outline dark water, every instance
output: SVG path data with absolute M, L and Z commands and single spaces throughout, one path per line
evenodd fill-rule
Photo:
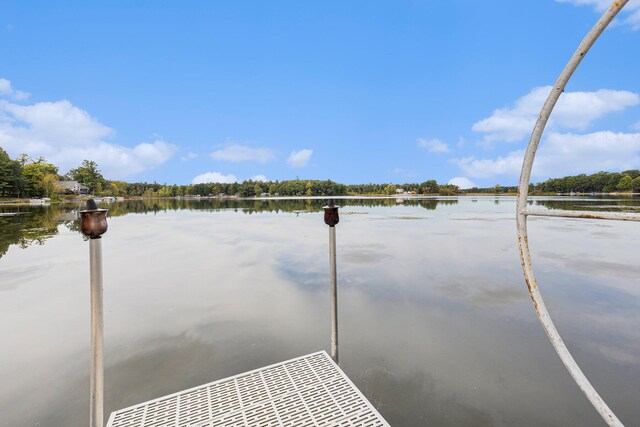
M 603 424 L 566 372 L 540 326 L 524 285 L 516 244 L 513 198 L 492 196 L 420 200 L 341 200 L 341 220 L 337 227 L 341 367 L 393 426 L 438 425 L 575 425 L 598 426 Z M 109 230 L 103 239 L 105 300 L 106 413 L 156 397 L 329 347 L 328 232 L 321 215 L 322 200 L 268 201 L 142 201 L 110 204 Z M 0 426 L 85 426 L 88 419 L 89 318 L 88 245 L 78 233 L 72 206 L 52 207 L 0 207 Z M 606 401 L 628 426 L 640 421 L 640 265 L 637 260 L 640 235 L 639 223 L 535 217 L 528 220 L 534 265 L 545 300 L 568 347 Z M 531 202 L 550 209 L 563 208 L 638 211 L 638 199 L 548 198 Z

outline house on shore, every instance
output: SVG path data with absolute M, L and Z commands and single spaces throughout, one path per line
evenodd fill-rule
M 77 181 L 59 181 L 58 183 L 62 191 L 66 194 L 72 194 L 85 195 L 89 193 L 89 187 L 85 186 Z

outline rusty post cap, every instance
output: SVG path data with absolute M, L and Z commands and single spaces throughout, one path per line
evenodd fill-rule
M 79 211 L 81 222 L 81 230 L 82 234 L 92 239 L 98 239 L 106 232 L 108 227 L 106 218 L 108 210 L 106 209 L 99 209 L 94 199 L 87 200 L 86 209 Z
M 335 205 L 333 199 L 329 199 L 327 206 L 323 206 L 324 212 L 324 219 L 325 223 L 331 227 L 334 227 L 339 221 L 339 217 L 338 210 L 340 206 Z

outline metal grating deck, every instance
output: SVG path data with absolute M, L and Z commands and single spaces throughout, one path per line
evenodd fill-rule
M 300 427 L 325 426 L 381 427 L 389 425 L 327 354 L 322 351 L 210 383 L 113 412 L 106 427 L 223 427 L 270 426 Z

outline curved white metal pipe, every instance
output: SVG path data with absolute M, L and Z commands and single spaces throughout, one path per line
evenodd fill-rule
M 539 290 L 533 270 L 527 236 L 526 209 L 531 172 L 536 151 L 544 129 L 556 103 L 573 73 L 596 40 L 623 7 L 627 4 L 628 0 L 613 1 L 613 3 L 597 22 L 584 38 L 556 81 L 542 108 L 532 133 L 525 153 L 518 191 L 516 214 L 519 246 L 523 271 L 532 301 L 542 324 L 554 348 L 576 383 L 608 425 L 613 426 L 624 426 L 615 415 L 590 383 L 575 361 L 564 343 L 553 322 L 545 305 Z
M 624 221 L 640 221 L 640 213 L 616 212 L 570 211 L 564 210 L 527 210 L 525 215 L 529 216 L 564 217 L 571 218 L 596 219 Z

